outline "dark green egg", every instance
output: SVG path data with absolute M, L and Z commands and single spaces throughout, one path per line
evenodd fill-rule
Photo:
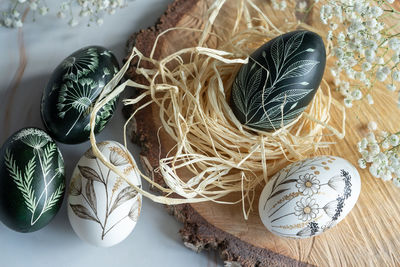
M 321 37 L 313 32 L 303 30 L 291 32 L 278 36 L 257 49 L 250 57 L 249 62 L 241 67 L 235 79 L 231 93 L 231 107 L 238 120 L 243 124 L 251 128 L 266 131 L 273 131 L 292 122 L 301 115 L 313 98 L 316 93 L 322 79 L 326 62 L 326 56 L 325 47 Z
M 69 144 L 74 144 L 83 142 L 89 140 L 90 130 L 90 113 L 103 88 L 113 77 L 119 70 L 118 62 L 115 56 L 108 50 L 102 47 L 96 46 L 90 46 L 79 50 L 75 52 L 61 62 L 61 63 L 54 71 L 45 89 L 42 97 L 41 114 L 43 122 L 52 137 L 58 141 Z M 96 119 L 95 133 L 102 131 L 107 123 L 111 119 L 116 107 L 117 97 L 104 106 L 97 114 Z
M 60 208 L 62 203 L 65 190 L 64 162 L 61 154 L 54 140 L 45 132 L 37 128 L 24 128 L 11 136 L 2 146 L 0 152 L 0 219 L 5 225 L 14 230 L 20 232 L 32 232 L 40 229 L 47 225 L 54 217 Z

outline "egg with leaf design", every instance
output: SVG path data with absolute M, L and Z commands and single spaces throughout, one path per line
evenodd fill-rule
M 19 232 L 32 232 L 40 229 L 47 225 L 56 215 L 62 204 L 65 188 L 64 163 L 62 155 L 53 139 L 45 132 L 37 128 L 24 128 L 13 134 L 3 145 L 0 151 L 0 220 L 8 227 Z
M 97 46 L 90 46 L 79 50 L 73 53 L 61 62 L 59 66 L 55 69 L 42 95 L 41 112 L 42 121 L 52 137 L 61 142 L 71 144 L 80 143 L 89 140 L 90 129 L 89 122 L 92 109 L 104 87 L 113 77 L 119 71 L 119 64 L 112 52 L 105 48 Z M 95 127 L 96 134 L 103 130 L 105 126 L 112 116 L 116 107 L 117 97 L 108 103 L 97 113 Z
M 68 192 L 68 217 L 73 229 L 81 239 L 95 246 L 109 247 L 117 244 L 126 238 L 133 230 L 140 214 L 142 199 L 141 195 L 122 178 L 116 173 L 110 169 L 95 156 L 91 147 L 80 159 L 73 173 Z M 103 156 L 129 179 L 129 182 L 141 188 L 141 181 L 140 176 L 135 170 L 133 164 L 136 164 L 131 154 L 120 144 L 114 141 L 105 141 L 97 144 L 97 145 Z
M 231 107 L 237 119 L 244 125 L 254 129 L 266 131 L 273 131 L 289 124 L 301 115 L 313 98 L 322 80 L 326 62 L 325 47 L 321 37 L 314 32 L 303 30 L 298 30 L 281 35 L 267 42 L 250 55 L 249 62 L 241 67 L 234 81 L 231 92 Z
M 275 175 L 267 184 L 260 195 L 259 204 L 259 211 L 260 217 L 263 223 L 270 232 L 279 236 L 295 238 L 305 238 L 318 235 L 326 231 L 334 226 L 347 216 L 357 202 L 360 193 L 361 185 L 360 177 L 357 170 L 353 165 L 343 158 L 331 156 L 319 156 L 290 164 Z

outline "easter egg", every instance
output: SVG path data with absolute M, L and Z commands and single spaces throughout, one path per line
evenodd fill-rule
M 127 237 L 133 230 L 140 215 L 142 196 L 136 191 L 122 178 L 111 170 L 98 159 L 94 156 L 91 147 L 80 159 L 73 173 L 68 192 L 68 217 L 73 229 L 81 239 L 93 245 L 103 247 L 109 247 L 119 243 Z M 113 141 L 106 141 L 97 144 L 100 151 L 117 169 L 125 174 L 129 181 L 139 187 L 141 186 L 141 181 L 140 176 L 134 169 L 132 164 L 134 164 L 132 155 L 120 144 Z
M 41 130 L 36 128 L 25 128 L 11 135 L 3 145 L 0 151 L 0 220 L 8 227 L 19 232 L 32 232 L 40 229 L 49 223 L 59 210 L 62 203 L 65 189 L 64 164 L 63 158 L 56 144 L 48 134 Z
M 360 177 L 358 172 L 355 167 L 343 158 L 331 156 L 319 156 L 295 163 L 289 165 L 276 174 L 267 184 L 260 195 L 259 204 L 259 213 L 262 221 L 268 230 L 274 234 L 285 237 L 298 238 L 305 238 L 321 234 L 341 221 L 351 210 L 357 201 L 361 187 Z
M 89 124 L 91 111 L 103 88 L 113 77 L 118 71 L 119 67 L 117 59 L 110 51 L 105 48 L 97 46 L 90 46 L 79 50 L 75 52 L 62 61 L 54 71 L 42 95 L 41 112 L 42 120 L 45 126 L 53 138 L 63 143 L 74 144 L 83 142 L 89 140 L 90 128 Z M 95 132 L 96 134 L 103 130 L 105 126 L 112 116 L 116 107 L 117 98 L 114 99 L 108 103 L 98 112 L 96 117 Z
M 231 91 L 231 107 L 236 117 L 242 124 L 254 129 L 266 131 L 273 131 L 287 125 L 300 116 L 314 97 L 322 79 L 326 62 L 325 48 L 321 37 L 313 32 L 304 30 L 286 33 L 271 40 L 263 45 L 250 55 L 249 62 L 241 67 L 234 81 Z

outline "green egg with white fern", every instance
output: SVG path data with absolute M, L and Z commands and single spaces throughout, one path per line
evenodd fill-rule
M 23 233 L 36 231 L 46 226 L 54 217 L 60 209 L 64 197 L 65 187 L 64 160 L 55 142 L 47 133 L 40 129 L 36 128 L 24 128 L 10 136 L 3 145 L 0 150 L 0 221 L 12 230 Z
M 81 49 L 73 53 L 62 61 L 53 72 L 43 93 L 41 107 L 41 115 L 43 123 L 51 136 L 59 142 L 70 144 L 74 144 L 81 143 L 89 139 L 90 131 L 90 116 L 94 106 L 100 95 L 104 87 L 114 76 L 119 70 L 119 65 L 117 60 L 113 53 L 104 47 L 96 46 L 89 46 Z M 117 97 L 102 107 L 96 115 L 95 126 L 94 132 L 96 134 L 102 131 L 113 115 L 116 107 Z

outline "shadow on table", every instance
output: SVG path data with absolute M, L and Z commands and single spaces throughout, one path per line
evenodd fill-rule
M 2 143 L 12 134 L 22 128 L 31 126 L 43 128 L 40 116 L 40 103 L 43 90 L 46 85 L 51 73 L 49 73 L 26 79 L 23 79 L 19 85 L 13 92 L 11 87 L 0 96 L 4 104 L 0 108 L 1 123 L 0 142 Z

